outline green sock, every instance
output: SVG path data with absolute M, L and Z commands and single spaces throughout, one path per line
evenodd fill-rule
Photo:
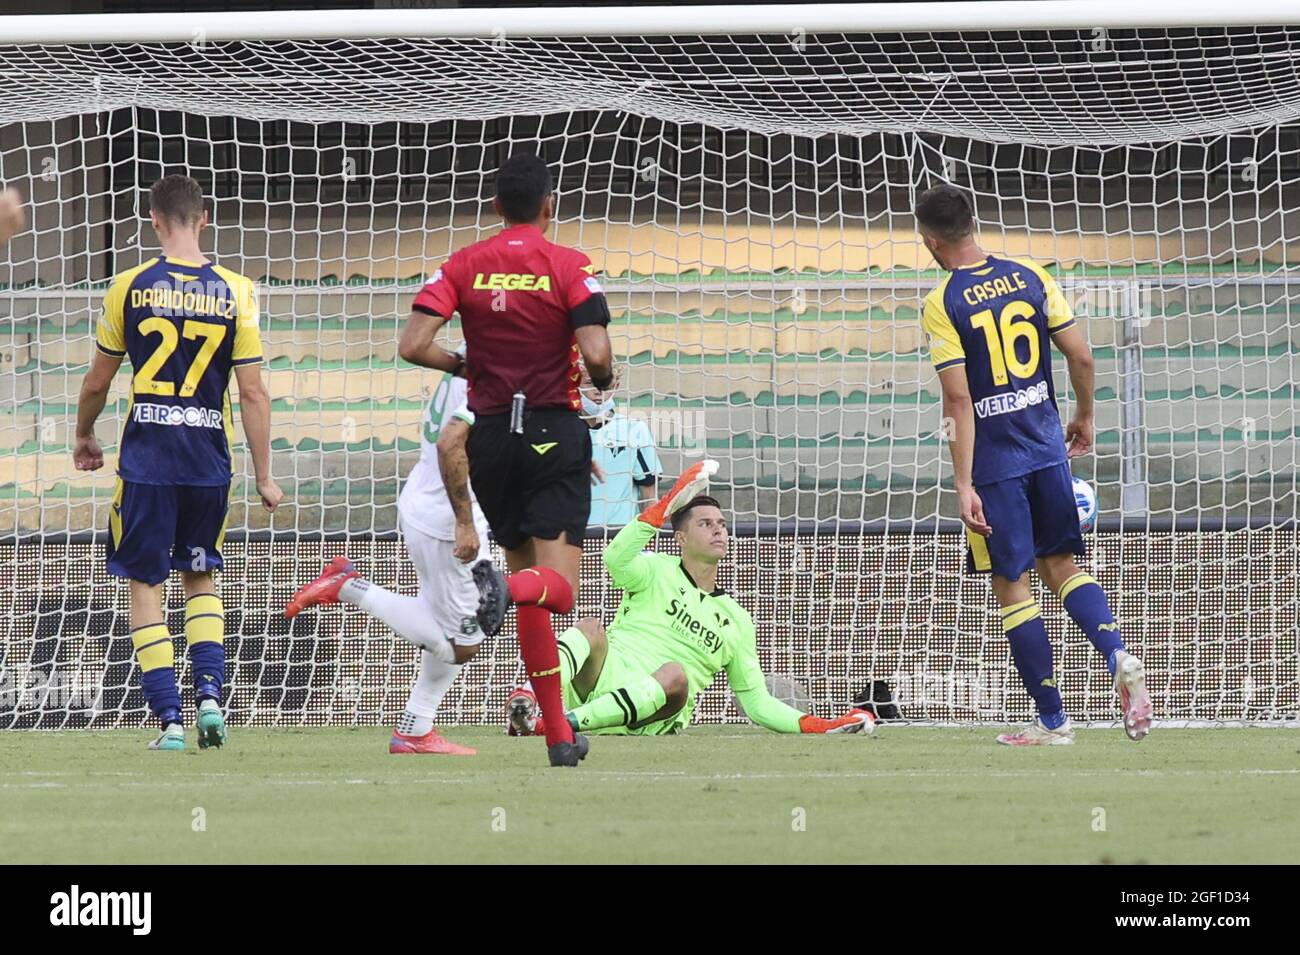
M 626 685 L 587 702 L 573 711 L 572 715 L 580 729 L 591 730 L 619 726 L 629 726 L 644 721 L 667 704 L 665 690 L 653 676 L 647 675 Z
M 584 665 L 590 654 L 590 645 L 584 633 L 578 627 L 569 627 L 557 638 L 562 686 L 570 686 L 575 675 Z

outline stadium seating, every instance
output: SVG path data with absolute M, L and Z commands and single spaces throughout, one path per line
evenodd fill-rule
M 723 460 L 738 509 L 766 494 L 764 512 L 793 516 L 853 518 L 883 514 L 884 498 L 860 511 L 851 495 L 833 515 L 818 510 L 815 493 L 779 503 L 782 490 L 845 490 L 932 489 L 943 473 L 938 382 L 926 358 L 917 308 L 934 274 L 898 270 L 889 273 L 624 275 L 609 278 L 615 352 L 626 358 L 623 409 L 651 425 L 669 472 L 702 449 Z M 396 359 L 396 338 L 418 279 L 373 282 L 356 276 L 347 282 L 264 282 L 263 336 L 268 356 L 277 474 L 294 499 L 327 504 L 323 521 L 390 520 L 400 479 L 413 463 L 431 376 Z M 1218 285 L 1180 287 L 1143 316 L 1141 359 L 1144 379 L 1145 437 L 1153 485 L 1289 480 L 1297 472 L 1297 381 L 1300 331 L 1288 298 L 1251 283 L 1232 284 L 1235 263 L 1213 269 Z M 104 507 L 112 469 L 92 477 L 74 472 L 68 448 L 79 382 L 91 353 L 100 286 L 64 295 L 15 301 L 15 321 L 0 334 L 17 373 L 0 379 L 0 494 L 17 503 L 19 532 L 32 530 L 40 499 L 68 498 L 67 527 L 100 526 L 104 515 L 87 510 L 90 500 Z M 1094 474 L 1118 473 L 1123 356 L 1114 316 L 1082 317 L 1097 354 L 1099 443 Z M 110 454 L 125 406 L 121 378 L 99 431 Z M 60 510 L 46 511 L 44 529 L 58 521 Z M 374 512 L 347 504 L 364 500 L 378 506 Z M 1057 360 L 1057 390 L 1068 384 Z

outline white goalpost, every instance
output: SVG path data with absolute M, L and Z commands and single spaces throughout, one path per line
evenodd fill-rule
M 228 708 L 232 725 L 384 724 L 401 711 L 418 653 L 358 612 L 335 608 L 285 621 L 282 605 L 331 555 L 347 551 L 378 584 L 414 590 L 396 527 L 396 494 L 415 457 L 435 377 L 398 359 L 397 338 L 420 282 L 452 251 L 493 232 L 491 174 L 514 149 L 538 151 L 557 177 L 559 239 L 590 254 L 610 301 L 623 411 L 649 425 L 668 476 L 705 454 L 723 462 L 719 492 L 737 527 L 723 582 L 754 614 L 765 668 L 818 711 L 841 707 L 875 680 L 890 684 L 907 720 L 1001 723 L 1029 716 L 985 579 L 966 577 L 935 379 L 919 324 L 920 301 L 941 277 L 916 237 L 909 208 L 925 185 L 950 181 L 972 195 L 985 248 L 1040 260 L 1065 289 L 1097 354 L 1098 448 L 1074 468 L 1097 487 L 1102 523 L 1089 537 L 1088 567 L 1108 591 L 1127 642 L 1144 658 L 1158 718 L 1167 722 L 1288 725 L 1300 715 L 1300 391 L 1300 13 L 1291 3 L 1044 2 L 242 13 L 6 17 L 0 43 L 0 180 L 29 196 L 29 229 L 0 252 L 0 728 L 135 727 L 147 717 L 132 658 L 125 588 L 102 567 L 113 467 L 89 476 L 71 466 L 73 416 L 106 281 L 157 251 L 144 209 L 148 184 L 165 172 L 193 174 L 212 198 L 211 256 L 258 281 L 276 475 L 289 499 L 273 518 L 256 506 L 250 465 L 238 448 L 222 590 L 227 610 Z M 1115 719 L 1110 679 L 1051 595 L 1041 595 L 1067 709 L 1083 722 Z M 444 703 L 441 722 L 494 722 L 520 671 L 509 631 L 468 666 Z M 580 612 L 610 618 L 618 600 L 601 573 L 599 533 L 586 546 Z M 120 374 L 98 430 L 111 462 L 126 400 Z M 740 720 L 721 682 L 700 697 L 698 720 Z M 169 592 L 169 622 L 182 633 L 180 587 Z M 1057 361 L 1057 392 L 1069 403 L 1068 381 Z

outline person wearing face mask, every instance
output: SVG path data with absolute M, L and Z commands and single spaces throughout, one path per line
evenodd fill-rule
M 591 430 L 593 461 L 603 475 L 603 482 L 593 484 L 589 526 L 619 528 L 634 520 L 641 508 L 656 499 L 658 479 L 662 471 L 652 433 L 644 421 L 619 412 L 616 408 L 612 392 L 595 389 L 584 370 L 580 395 L 583 417 Z

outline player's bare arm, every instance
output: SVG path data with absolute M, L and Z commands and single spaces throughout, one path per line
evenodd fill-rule
M 398 352 L 402 359 L 412 364 L 431 369 L 456 374 L 462 373 L 464 364 L 463 356 L 442 347 L 434 341 L 436 334 L 448 320 L 446 316 L 431 314 L 413 308 L 408 318 L 399 341 Z
M 594 386 L 603 391 L 613 388 L 617 385 L 613 364 L 612 347 L 606 326 L 598 324 L 582 325 L 575 329 L 575 337 L 587 371 Z
M 958 494 L 962 521 L 976 533 L 988 536 L 992 529 L 985 520 L 982 504 L 972 482 L 975 429 L 974 409 L 964 364 L 941 369 L 938 373 L 943 396 L 943 418 L 949 433 L 949 445 L 954 472 L 955 487 Z
M 105 405 L 112 380 L 122 362 L 122 356 L 111 356 L 96 348 L 89 370 L 83 380 L 79 395 L 73 457 L 76 470 L 96 470 L 102 467 L 104 462 L 102 449 L 94 433 L 94 426 Z
M 274 511 L 283 498 L 283 492 L 271 474 L 270 455 L 270 435 L 271 399 L 260 374 L 260 363 L 236 365 L 235 371 L 240 397 L 240 418 L 254 466 L 256 486 L 263 505 L 268 511 Z
M 1065 357 L 1075 400 L 1074 414 L 1065 429 L 1065 436 L 1068 446 L 1067 457 L 1072 458 L 1091 452 L 1095 439 L 1094 399 L 1095 393 L 1095 363 L 1090 346 L 1081 328 L 1076 323 L 1052 335 L 1053 342 Z
M 22 231 L 25 226 L 25 210 L 22 196 L 14 188 L 7 188 L 0 192 L 0 245 L 7 243 L 12 237 Z
M 475 528 L 469 479 L 469 465 L 466 446 L 471 425 L 459 417 L 454 417 L 444 425 L 437 442 L 438 461 L 447 495 L 452 507 L 456 522 L 454 555 L 461 561 L 467 563 L 474 560 L 478 555 L 480 547 L 479 537 Z

